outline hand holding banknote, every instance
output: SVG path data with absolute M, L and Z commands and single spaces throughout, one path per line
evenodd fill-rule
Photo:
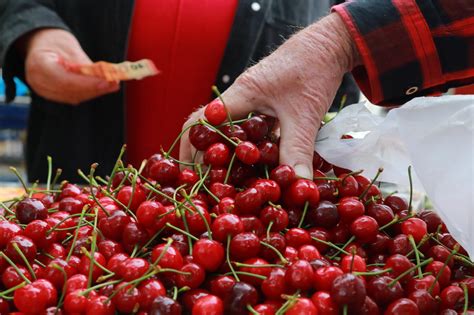
M 124 80 L 139 79 L 158 73 L 152 62 L 147 60 L 143 60 L 136 62 L 127 62 L 116 64 L 101 61 L 93 63 L 82 49 L 76 38 L 69 32 L 58 29 L 41 29 L 27 35 L 19 44 L 25 54 L 25 71 L 26 81 L 36 94 L 53 101 L 73 105 L 119 90 L 119 82 Z

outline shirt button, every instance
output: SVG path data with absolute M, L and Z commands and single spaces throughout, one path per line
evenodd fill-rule
M 253 2 L 251 5 L 251 9 L 256 12 L 260 10 L 261 9 L 261 5 L 257 2 Z
M 414 86 L 406 90 L 406 95 L 411 95 L 417 92 L 418 91 L 418 87 Z
M 227 82 L 228 84 L 230 80 L 230 76 L 228 75 L 223 75 L 221 79 L 223 83 L 227 84 Z

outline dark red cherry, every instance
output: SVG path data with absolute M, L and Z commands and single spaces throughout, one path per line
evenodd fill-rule
M 324 291 L 318 291 L 312 295 L 311 299 L 313 303 L 318 311 L 318 314 L 334 315 L 338 315 L 339 313 L 338 309 L 338 305 L 333 301 L 331 296 L 328 292 Z
M 401 298 L 401 299 L 396 300 L 389 305 L 386 310 L 384 314 L 387 315 L 419 315 L 420 313 L 418 307 L 415 302 L 409 299 L 405 298 Z
M 31 198 L 26 198 L 20 201 L 19 201 L 15 209 L 15 215 L 19 222 L 23 224 L 27 224 L 34 220 L 42 220 L 47 219 L 48 213 L 47 209 L 43 203 L 39 200 Z
M 296 180 L 296 174 L 293 168 L 287 165 L 280 165 L 273 169 L 270 174 L 270 178 L 276 182 L 277 182 L 280 187 L 282 188 L 286 188 Z
M 157 296 L 153 301 L 149 310 L 149 314 L 177 315 L 181 315 L 182 313 L 182 308 L 180 304 L 176 301 L 166 296 Z
M 23 258 L 21 256 L 15 248 L 14 243 L 23 254 L 30 263 L 36 258 L 37 250 L 36 246 L 32 240 L 27 237 L 21 235 L 17 235 L 10 239 L 10 241 L 7 246 L 5 250 L 5 254 L 11 259 L 15 262 L 22 264 L 24 264 Z
M 237 282 L 233 287 L 231 291 L 224 304 L 225 306 L 225 314 L 247 314 L 247 305 L 255 305 L 258 300 L 258 293 L 256 289 L 251 285 L 247 283 L 243 282 Z
M 346 305 L 350 308 L 358 309 L 364 304 L 366 296 L 366 288 L 364 283 L 362 279 L 350 273 L 346 273 L 335 278 L 332 284 L 331 295 L 334 301 L 340 305 Z
M 282 207 L 266 206 L 260 213 L 260 219 L 265 226 L 269 226 L 271 223 L 271 231 L 277 232 L 281 231 L 287 227 L 289 222 L 288 214 Z
M 294 289 L 305 291 L 310 289 L 313 285 L 313 281 L 314 275 L 313 269 L 311 265 L 308 261 L 304 260 L 298 260 L 291 264 L 287 269 L 285 274 L 285 278 L 287 285 Z
M 189 135 L 189 139 L 192 145 L 198 150 L 203 151 L 212 144 L 218 142 L 220 139 L 220 137 L 216 131 L 207 126 L 200 124 L 190 127 Z
M 259 143 L 258 148 L 260 152 L 260 160 L 259 162 L 264 165 L 266 165 L 270 167 L 274 167 L 278 165 L 279 159 L 279 149 L 277 144 L 267 141 L 266 141 Z
M 269 127 L 267 123 L 264 119 L 259 116 L 253 116 L 243 123 L 242 123 L 241 127 L 243 128 L 246 133 L 249 140 L 254 142 L 258 142 L 264 139 L 264 137 L 268 134 L 269 130 Z
M 233 139 L 238 139 L 242 141 L 246 141 L 247 139 L 247 135 L 243 129 L 238 125 L 233 124 L 235 125 L 232 126 L 228 125 L 223 126 L 219 129 L 223 132 L 226 137 Z
M 393 282 L 393 278 L 387 276 L 383 276 L 379 277 L 375 277 L 370 279 L 367 284 L 367 293 L 381 308 L 389 304 L 393 301 L 402 297 L 403 297 L 404 293 L 403 289 L 399 282 Z
M 256 145 L 248 141 L 241 141 L 237 146 L 235 150 L 236 157 L 243 163 L 247 165 L 252 165 L 258 162 L 260 158 L 260 152 Z
M 170 159 L 162 159 L 151 164 L 150 163 L 149 173 L 149 177 L 154 180 L 155 180 L 162 185 L 170 185 L 176 182 L 180 173 L 178 164 Z
M 236 235 L 231 239 L 230 248 L 230 253 L 236 260 L 241 261 L 257 256 L 260 251 L 260 240 L 256 234 L 251 232 L 244 232 Z
M 384 201 L 384 204 L 388 206 L 392 209 L 395 214 L 397 214 L 402 211 L 408 209 L 408 204 L 405 199 L 395 195 L 391 195 L 391 196 L 386 197 Z
M 411 292 L 408 297 L 410 299 L 417 305 L 420 312 L 420 313 L 428 315 L 433 315 L 438 313 L 438 302 L 428 291 L 424 290 L 417 290 L 412 292 Z

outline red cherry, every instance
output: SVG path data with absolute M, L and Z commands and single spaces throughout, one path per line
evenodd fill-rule
M 82 210 L 85 204 L 84 202 L 77 198 L 79 195 L 76 197 L 67 197 L 63 199 L 59 202 L 59 210 L 67 212 L 73 214 L 81 213 Z
M 226 137 L 233 139 L 231 138 L 239 139 L 243 141 L 247 140 L 247 135 L 243 129 L 239 125 L 235 125 L 235 123 L 233 126 L 227 125 L 225 125 L 220 128 L 221 132 L 223 132 Z
M 458 303 L 462 302 L 464 295 L 463 289 L 461 287 L 453 285 L 452 285 L 445 287 L 442 291 L 440 295 L 441 301 L 441 309 L 446 309 L 450 308 L 455 309 Z
M 243 264 L 250 266 L 242 266 L 238 269 L 243 272 L 248 273 L 259 275 L 266 277 L 270 274 L 271 268 L 263 265 L 268 265 L 268 262 L 266 260 L 259 258 L 252 258 L 247 260 L 243 261 Z M 255 277 L 249 276 L 242 274 L 240 277 L 242 281 L 246 282 L 253 285 L 260 285 L 263 280 L 259 278 Z
M 153 264 L 157 261 L 160 256 L 162 256 L 157 265 L 163 268 L 168 268 L 178 270 L 182 267 L 184 262 L 183 258 L 178 250 L 173 246 L 168 246 L 168 248 L 166 244 L 159 244 L 153 248 L 151 255 Z M 166 253 L 162 254 L 164 250 Z
M 236 194 L 236 192 L 235 187 L 229 184 L 219 183 L 221 182 L 215 182 L 210 185 L 210 190 L 214 195 L 220 199 L 227 198 L 225 197 L 234 198 Z
M 117 200 L 118 200 L 126 207 L 127 207 L 134 212 L 135 212 L 141 203 L 145 201 L 147 196 L 146 195 L 143 189 L 136 185 L 134 190 L 132 186 L 125 186 L 120 189 L 120 190 L 117 195 Z
M 42 277 L 51 282 L 58 291 L 62 289 L 65 282 L 64 276 L 65 274 L 68 279 L 78 272 L 77 271 L 76 268 L 72 266 L 64 260 L 60 258 L 55 258 L 44 268 Z
M 267 206 L 260 213 L 260 219 L 262 223 L 266 226 L 272 225 L 270 230 L 274 232 L 280 232 L 288 226 L 289 221 L 287 212 L 283 209 L 281 207 Z
M 285 233 L 286 244 L 289 246 L 296 248 L 298 248 L 304 245 L 312 243 L 311 242 L 311 237 L 309 233 L 304 229 L 300 228 L 293 228 L 289 230 Z
M 218 167 L 225 166 L 229 163 L 230 159 L 230 154 L 231 154 L 229 149 L 228 146 L 222 143 L 214 143 L 207 148 L 204 154 L 204 155 L 203 159 L 205 164 L 210 165 L 213 167 Z
M 17 308 L 22 312 L 27 313 L 32 310 L 41 311 L 45 310 L 46 308 L 55 304 L 57 299 L 57 292 L 54 288 L 51 283 L 46 280 L 38 280 L 19 289 L 15 290 L 14 295 L 14 303 Z
M 213 240 L 205 239 L 201 239 L 194 244 L 193 249 L 194 262 L 198 264 L 203 267 L 207 271 L 215 271 L 221 266 L 224 261 L 224 248 L 221 243 Z
M 8 289 L 20 284 L 24 281 L 23 279 L 12 266 L 8 266 L 4 271 L 2 275 L 2 282 L 4 286 Z M 21 266 L 18 266 L 18 269 L 27 279 L 32 280 L 32 276 L 31 275 L 27 269 Z
M 27 225 L 23 233 L 27 237 L 31 239 L 39 248 L 45 248 L 55 242 L 57 238 L 57 234 L 54 232 L 50 232 L 51 228 L 46 221 L 40 220 L 34 220 Z
M 138 287 L 140 304 L 140 309 L 144 310 L 148 310 L 151 306 L 154 299 L 159 296 L 166 296 L 166 290 L 163 284 L 159 280 L 153 279 L 147 279 L 140 283 Z
M 188 211 L 185 212 L 186 221 L 187 221 L 190 233 L 194 235 L 199 235 L 207 231 L 206 223 L 207 221 L 207 225 L 210 225 L 211 221 L 210 215 L 206 209 L 200 204 L 193 200 L 194 206 L 188 205 L 188 207 L 194 212 Z
M 258 293 L 256 289 L 251 285 L 242 281 L 236 283 L 233 287 L 231 291 L 224 304 L 226 309 L 224 314 L 245 314 L 247 311 L 247 305 L 255 305 L 258 300 Z
M 285 270 L 281 268 L 273 268 L 270 272 L 266 279 L 262 281 L 261 285 L 261 289 L 265 296 L 269 299 L 280 299 L 281 295 L 285 293 L 287 288 L 286 284 L 285 275 Z
M 121 282 L 116 287 L 117 293 L 112 299 L 113 304 L 119 312 L 128 313 L 133 313 L 139 307 L 140 296 L 139 292 L 137 288 L 125 282 Z
M 276 181 L 265 179 L 258 179 L 253 185 L 253 187 L 260 191 L 262 195 L 263 200 L 267 201 L 276 202 L 280 199 L 281 193 L 281 191 L 279 186 Z
M 262 140 L 267 135 L 269 131 L 269 127 L 267 123 L 262 117 L 258 116 L 253 116 L 243 123 L 242 123 L 241 127 L 243 128 L 247 135 L 249 140 L 254 142 L 258 142 Z
M 188 274 L 178 274 L 176 277 L 176 281 L 179 287 L 183 287 L 186 286 L 192 288 L 197 288 L 204 282 L 205 278 L 205 270 L 199 265 L 195 263 L 187 263 L 179 270 L 182 272 Z
M 324 291 L 318 291 L 312 295 L 311 299 L 316 307 L 319 313 L 320 314 L 333 315 L 337 315 L 339 314 L 338 305 L 332 300 L 331 296 L 328 292 Z
M 171 185 L 177 180 L 180 173 L 178 164 L 172 160 L 164 158 L 151 164 L 149 170 L 149 177 L 154 180 L 155 180 L 162 185 Z
M 129 258 L 120 263 L 119 268 L 118 268 L 120 276 L 122 277 L 124 281 L 130 282 L 131 281 L 139 278 L 144 275 L 148 271 L 149 267 L 149 262 L 141 258 Z
M 259 162 L 264 165 L 267 165 L 271 167 L 277 166 L 279 161 L 279 149 L 277 144 L 267 141 L 266 141 L 259 143 L 258 148 L 260 152 L 260 158 Z
M 418 218 L 411 218 L 401 223 L 401 229 L 403 234 L 408 235 L 412 235 L 414 239 L 417 243 L 421 241 L 421 240 L 427 233 L 427 227 L 426 223 L 422 220 Z
M 410 293 L 415 291 L 418 290 L 429 290 L 430 287 L 435 283 L 435 284 L 431 293 L 432 296 L 435 297 L 439 294 L 440 290 L 440 286 L 438 281 L 435 281 L 435 277 L 431 275 L 427 275 L 422 278 L 413 278 L 407 283 L 406 287 L 406 291 Z
M 289 308 L 285 314 L 290 315 L 298 315 L 302 314 L 309 315 L 317 315 L 318 311 L 316 307 L 310 299 L 304 298 L 298 298 L 295 304 Z
M 357 181 L 353 176 L 345 174 L 342 174 L 337 177 L 341 180 L 336 182 L 336 186 L 341 197 L 347 197 L 358 196 L 358 185 Z
M 18 235 L 11 238 L 5 250 L 5 254 L 11 259 L 15 262 L 22 264 L 24 263 L 22 258 L 13 245 L 15 244 L 23 254 L 30 263 L 36 258 L 37 250 L 36 246 L 32 240 L 27 237 L 20 235 Z
M 189 135 L 189 139 L 191 144 L 198 150 L 203 151 L 209 147 L 210 145 L 219 141 L 220 137 L 216 131 L 207 126 L 200 124 L 190 127 Z
M 430 272 L 433 276 L 437 277 L 439 273 L 438 281 L 441 287 L 442 288 L 448 285 L 450 281 L 451 277 L 451 271 L 450 267 L 439 261 L 434 261 L 430 263 L 425 267 L 425 272 Z
M 227 111 L 224 104 L 222 102 L 219 98 L 216 98 L 208 104 L 206 106 L 204 110 L 204 114 L 207 121 L 211 124 L 216 126 L 217 125 L 221 124 L 226 120 L 227 116 Z
M 417 305 L 412 300 L 405 298 L 401 298 L 391 303 L 387 308 L 384 314 L 387 315 L 419 315 L 420 313 Z
M 88 280 L 87 276 L 86 276 L 82 274 L 76 274 L 72 276 L 66 281 L 65 290 L 66 294 L 72 293 L 73 292 L 77 290 L 82 290 L 87 288 Z
M 280 253 L 284 251 L 286 247 L 286 242 L 285 238 L 281 234 L 273 232 L 272 232 L 268 234 L 270 235 L 269 236 L 265 235 L 263 236 L 262 241 L 268 244 L 269 244 L 279 251 Z M 265 246 L 261 247 L 261 251 L 260 256 L 269 261 L 273 261 L 278 259 L 279 258 L 273 250 Z
M 13 237 L 20 234 L 22 230 L 17 224 L 7 221 L 2 220 L 1 222 L 0 220 L 0 247 L 3 248 L 6 246 Z
M 260 153 L 257 147 L 252 143 L 248 141 L 243 141 L 239 143 L 235 149 L 235 153 L 237 158 L 243 163 L 247 165 L 252 165 L 258 162 L 260 158 Z
M 81 193 L 81 190 L 77 185 L 69 183 L 66 183 L 65 185 L 61 187 L 61 191 L 58 197 L 58 200 L 60 200 L 67 197 L 75 197 Z
M 364 283 L 362 279 L 350 273 L 346 273 L 335 278 L 332 284 L 331 293 L 332 298 L 337 304 L 342 305 L 346 305 L 350 308 L 358 309 L 364 304 L 366 296 L 366 288 Z
M 218 297 L 214 295 L 208 295 L 198 299 L 195 303 L 192 309 L 192 315 L 219 315 L 224 314 L 224 305 L 222 300 Z
M 285 277 L 286 282 L 291 288 L 301 290 L 309 290 L 313 286 L 313 282 L 314 274 L 313 269 L 311 265 L 308 261 L 304 260 L 298 260 L 293 263 L 288 267 L 286 272 Z
M 388 304 L 397 299 L 401 298 L 404 294 L 403 289 L 399 282 L 396 282 L 392 285 L 393 278 L 386 276 L 375 278 L 370 279 L 367 284 L 367 291 L 369 296 L 381 307 L 383 307 Z
M 319 191 L 316 184 L 312 181 L 305 179 L 298 179 L 292 183 L 286 192 L 285 200 L 289 205 L 293 206 L 300 207 L 304 206 L 307 201 L 310 206 L 316 206 L 319 202 Z
M 354 272 L 352 271 L 359 272 L 363 272 L 367 271 L 367 269 L 366 264 L 364 259 L 358 255 L 348 255 L 344 256 L 341 262 L 341 268 L 345 273 Z
M 316 247 L 321 253 L 325 253 L 329 246 L 321 242 L 319 242 L 313 239 L 323 240 L 321 241 L 327 242 L 331 241 L 331 237 L 329 232 L 326 230 L 322 228 L 312 228 L 308 230 L 312 239 L 312 245 Z
M 308 211 L 308 220 L 312 225 L 319 226 L 330 229 L 336 226 L 339 221 L 339 214 L 336 205 L 329 201 L 321 201 L 317 207 L 313 208 Z
M 420 312 L 420 313 L 427 314 L 437 314 L 438 312 L 438 300 L 437 300 L 432 296 L 431 296 L 429 292 L 424 290 L 416 290 L 418 291 L 411 292 L 408 297 L 410 300 L 414 301 L 416 305 L 417 305 Z
M 386 197 L 384 201 L 384 204 L 388 206 L 392 209 L 395 214 L 397 214 L 402 211 L 408 209 L 408 203 L 402 198 L 398 196 L 394 195 L 389 195 L 391 196 Z
M 365 242 L 369 242 L 374 241 L 378 233 L 379 226 L 376 220 L 372 217 L 363 215 L 357 218 L 351 223 L 350 228 L 352 234 L 360 241 Z
M 235 204 L 237 212 L 242 215 L 257 214 L 263 202 L 262 194 L 255 188 L 249 188 L 239 193 L 235 197 Z
M 270 174 L 270 178 L 276 182 L 277 182 L 280 187 L 282 188 L 286 188 L 296 180 L 296 174 L 292 167 L 291 167 L 287 165 L 280 165 L 272 170 Z
M 392 254 L 398 254 L 405 255 L 407 254 L 413 249 L 409 242 L 408 237 L 404 234 L 399 234 L 394 237 L 390 240 L 389 247 L 389 252 Z
M 314 272 L 314 285 L 317 290 L 324 291 L 330 291 L 334 280 L 336 278 L 344 273 L 341 269 L 335 266 L 330 266 L 328 267 L 322 267 L 318 269 Z
M 96 264 L 92 264 L 92 263 L 88 257 L 89 256 L 83 255 L 80 262 L 79 268 L 79 272 L 84 275 L 89 276 L 89 271 L 92 266 L 92 277 L 93 281 L 95 281 L 102 275 L 104 271 L 97 266 Z M 104 257 L 101 253 L 95 251 L 94 256 L 94 261 L 103 266 L 105 266 L 106 262 L 105 258 Z
M 188 169 L 183 169 L 178 176 L 178 180 L 177 185 L 179 186 L 186 185 L 185 189 L 188 189 L 192 187 L 199 180 L 199 176 L 198 175 L 195 171 Z
M 254 310 L 260 315 L 273 315 L 277 312 L 278 308 L 279 307 L 273 304 L 267 303 L 265 304 L 259 304 L 253 307 Z M 250 312 L 249 315 L 251 314 Z
M 233 214 L 221 214 L 216 218 L 212 224 L 211 228 L 213 237 L 217 240 L 221 242 L 225 241 L 229 235 L 232 237 L 244 231 L 244 226 L 242 222 L 238 216 Z
M 367 208 L 367 214 L 375 219 L 379 225 L 379 226 L 383 226 L 387 224 L 393 220 L 394 216 L 394 214 L 391 208 L 383 204 L 371 203 Z
M 47 219 L 48 213 L 47 209 L 43 203 L 39 200 L 31 198 L 26 198 L 20 201 L 19 201 L 15 209 L 15 215 L 19 222 L 23 224 L 27 224 L 34 220 L 42 220 Z
M 156 201 L 145 201 L 140 204 L 137 210 L 136 214 L 138 223 L 147 228 L 152 228 L 158 230 L 164 227 L 166 223 L 166 216 L 165 218 L 166 211 L 165 207 L 160 203 Z
M 395 255 L 392 255 L 386 260 L 385 264 L 385 268 L 389 268 L 393 270 L 390 273 L 391 276 L 396 278 L 397 277 L 412 267 L 413 267 L 413 264 L 406 256 L 398 254 L 393 254 Z M 401 279 L 402 282 L 405 282 L 412 278 L 413 273 L 409 274 L 408 274 Z
M 361 216 L 365 213 L 365 208 L 363 203 L 358 200 L 357 199 L 348 197 L 349 198 L 342 198 L 339 203 L 337 207 L 339 212 L 339 215 L 342 221 L 349 223 L 353 221 L 357 218 Z
M 89 296 L 87 297 L 79 294 L 83 291 L 81 290 L 75 290 L 75 291 L 68 293 L 65 295 L 64 304 L 63 306 L 65 311 L 69 313 L 81 313 L 85 312 L 87 305 L 88 298 L 93 298 L 95 295 L 95 291 L 90 292 Z
M 229 276 L 218 276 L 216 277 L 210 281 L 210 289 L 211 293 L 218 296 L 223 299 L 225 299 L 230 293 L 232 289 L 236 282 L 236 281 L 233 277 Z
M 101 315 L 113 315 L 115 312 L 115 308 L 111 301 L 110 300 L 109 301 L 107 296 L 102 295 L 98 295 L 88 300 L 86 308 L 86 315 L 90 315 L 94 314 Z
M 417 216 L 424 221 L 427 225 L 427 229 L 429 233 L 433 233 L 436 232 L 439 226 L 444 224 L 439 216 L 436 212 L 429 210 L 423 210 L 419 212 L 418 211 Z
M 257 256 L 260 250 L 260 241 L 258 237 L 255 233 L 248 232 L 244 232 L 236 235 L 231 239 L 230 250 L 231 256 L 240 261 Z

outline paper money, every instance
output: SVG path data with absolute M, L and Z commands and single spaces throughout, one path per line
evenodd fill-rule
M 155 75 L 159 73 L 159 71 L 151 60 L 147 59 L 144 59 L 133 62 L 127 61 L 117 64 L 101 61 L 86 65 L 75 64 L 63 59 L 58 60 L 66 69 L 66 70 L 74 73 L 102 78 L 110 82 L 116 82 L 128 80 L 140 80 L 146 77 Z

